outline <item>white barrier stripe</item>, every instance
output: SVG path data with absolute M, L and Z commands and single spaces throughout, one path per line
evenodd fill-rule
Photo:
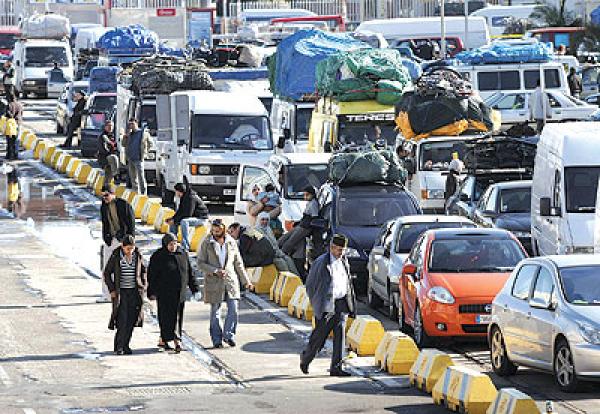
M 446 403 L 447 401 L 447 397 L 451 374 L 452 371 L 450 369 L 446 369 L 444 376 L 444 383 L 442 391 L 442 395 L 445 401 Z
M 462 401 L 464 402 L 466 397 L 467 389 L 468 391 L 471 380 L 471 375 L 466 374 L 462 374 L 461 388 L 459 394 L 458 405 Z
M 23 408 L 23 410 L 24 414 L 36 414 L 36 411 L 34 409 L 30 408 Z
M 513 413 L 514 407 L 516 403 L 517 399 L 517 398 L 511 395 L 509 398 L 509 402 L 506 413 L 508 414 Z
M 502 398 L 500 394 L 499 393 L 496 399 L 495 397 L 495 399 L 492 406 L 491 413 L 497 413 L 498 406 L 500 401 Z
M 10 378 L 7 373 L 1 365 L 0 368 L 0 380 L 4 386 L 10 386 L 13 384 L 11 379 Z

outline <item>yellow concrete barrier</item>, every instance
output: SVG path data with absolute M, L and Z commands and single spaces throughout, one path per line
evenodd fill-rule
M 61 173 L 66 173 L 69 162 L 75 157 L 71 156 L 73 155 L 65 154 L 61 159 L 57 166 L 57 170 Z
M 122 198 L 122 196 L 126 188 L 124 185 L 120 185 L 115 187 L 115 196 L 118 198 Z
M 97 169 L 98 168 L 93 168 L 89 174 L 87 180 L 86 184 L 88 188 L 92 189 L 94 188 L 94 184 L 98 175 L 99 174 L 101 170 Z
M 86 184 L 89 177 L 92 172 L 92 168 L 89 164 L 82 162 L 80 166 L 76 175 L 78 184 Z
M 52 157 L 53 157 L 55 152 L 58 151 L 57 147 L 55 146 L 50 146 L 47 150 L 44 156 L 43 161 L 45 164 L 50 166 L 51 164 Z
M 161 206 L 160 203 L 156 201 L 149 201 L 144 208 L 142 214 L 142 222 L 153 226 Z
M 253 291 L 258 294 L 266 294 L 270 292 L 270 288 L 275 280 L 278 272 L 275 265 L 271 264 L 263 267 L 259 267 L 250 269 L 248 274 L 251 280 L 254 287 Z
M 142 212 L 146 204 L 149 200 L 149 197 L 144 195 L 139 195 L 139 194 L 134 196 L 132 204 L 132 209 L 134 210 L 135 218 L 140 220 L 142 216 Z
M 295 291 L 298 286 L 302 285 L 301 279 L 296 275 L 292 273 L 288 272 L 282 272 L 279 274 L 283 275 L 283 279 L 280 286 L 279 290 L 275 292 L 275 303 L 276 303 L 283 307 L 287 307 L 287 306 L 293 295 Z
M 124 199 L 128 204 L 132 205 L 135 197 L 138 193 L 132 190 L 126 195 L 124 194 L 123 200 Z
M 209 229 L 208 225 L 205 225 L 201 226 L 197 226 L 194 230 L 192 236 L 190 240 L 190 251 L 194 251 L 197 252 L 202 241 L 206 236 L 208 233 L 208 229 Z
M 496 398 L 487 410 L 487 414 L 541 414 L 541 412 L 538 408 L 534 400 L 528 395 L 514 388 L 502 388 L 497 394 Z
M 455 365 L 453 361 L 449 355 L 436 349 L 422 349 L 417 359 L 411 368 L 409 374 L 409 380 L 411 385 L 428 393 L 431 393 L 433 388 L 439 379 L 444 373 L 447 367 Z
M 39 139 L 41 140 L 38 140 L 34 149 L 33 155 L 35 159 L 41 159 L 44 152 L 47 147 L 47 142 L 44 140 Z
M 57 166 L 60 161 L 65 155 L 65 154 L 62 150 L 58 150 L 56 151 L 55 151 L 50 161 L 50 165 L 53 169 L 57 170 Z
M 370 316 L 364 315 L 358 315 L 348 332 L 347 339 L 350 348 L 356 352 L 360 356 L 373 356 L 384 335 L 384 330 L 380 321 Z
M 398 331 L 388 331 L 384 333 L 384 334 L 375 351 L 374 356 L 375 365 L 383 369 L 385 368 L 385 361 L 387 350 L 391 342 L 393 337 L 402 335 L 402 333 Z
M 77 170 L 82 161 L 78 158 L 72 157 L 66 169 L 67 174 L 70 178 L 74 178 Z
M 302 299 L 302 301 L 300 305 L 299 313 L 297 315 L 298 318 L 303 318 L 307 321 L 311 321 L 313 317 L 314 313 L 308 294 L 305 294 Z
M 432 390 L 432 395 L 434 403 L 438 405 L 442 405 L 453 411 L 459 411 L 466 414 L 486 414 L 487 410 L 496 397 L 497 391 L 489 376 L 480 372 L 461 366 L 449 366 Z
M 412 338 L 404 334 L 402 334 L 393 338 L 386 350 L 385 357 L 385 363 L 384 367 L 387 372 L 393 375 L 407 375 L 419 354 L 419 350 Z
M 277 274 L 269 291 L 269 299 L 274 302 L 275 302 L 276 292 L 278 292 L 285 277 L 283 273 L 277 273 Z
M 300 285 L 296 289 L 289 302 L 287 307 L 288 313 L 291 316 L 297 317 L 297 311 L 300 307 L 302 299 L 306 294 L 304 286 Z
M 115 194 L 117 197 L 122 199 L 126 201 L 129 199 L 130 194 L 132 191 L 132 190 L 125 188 L 121 193 L 120 195 Z
M 33 149 L 37 140 L 37 138 L 35 134 L 31 133 L 24 133 L 21 140 L 22 144 L 25 149 L 29 150 Z
M 155 230 L 163 234 L 169 232 L 169 226 L 165 221 L 174 216 L 175 212 L 172 208 L 161 207 L 157 215 L 155 220 L 154 225 Z

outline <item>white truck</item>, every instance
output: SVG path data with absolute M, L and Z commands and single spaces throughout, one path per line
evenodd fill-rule
M 168 202 L 172 200 L 175 183 L 182 182 L 184 175 L 192 187 L 206 201 L 234 202 L 240 164 L 263 165 L 274 152 L 271 130 L 267 111 L 259 99 L 254 96 L 212 91 L 179 91 L 168 95 L 157 95 L 156 100 L 156 109 L 158 124 L 158 141 L 166 142 L 165 153 L 157 165 L 158 183 L 164 201 Z
M 271 109 L 271 120 L 275 142 L 280 146 L 281 140 L 289 134 L 289 138 L 296 152 L 308 152 L 309 130 L 313 111 L 315 106 L 315 102 L 307 101 L 292 101 L 274 97 Z

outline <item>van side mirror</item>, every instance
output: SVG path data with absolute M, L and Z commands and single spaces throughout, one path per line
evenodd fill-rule
M 285 140 L 286 140 L 284 136 L 280 136 L 278 139 L 277 146 L 277 148 L 282 149 L 284 149 L 285 145 Z
M 551 199 L 547 197 L 540 199 L 540 215 L 542 216 L 546 216 L 546 217 L 551 215 Z

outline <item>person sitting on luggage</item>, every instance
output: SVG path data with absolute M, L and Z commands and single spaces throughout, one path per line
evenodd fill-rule
M 261 193 L 261 188 L 257 183 L 252 188 L 252 193 L 248 197 L 246 209 L 250 225 L 253 226 L 256 224 L 257 217 L 261 212 L 265 211 L 265 206 L 259 197 Z M 277 218 L 281 213 L 281 204 L 275 208 L 269 211 L 268 212 L 271 219 Z
M 239 250 L 243 260 L 245 267 L 249 268 L 254 267 L 263 267 L 274 263 L 275 256 L 275 252 L 268 239 L 263 234 L 252 228 L 245 227 L 236 222 L 230 225 L 228 229 L 228 234 L 235 239 L 238 243 Z
M 176 213 L 171 219 L 167 220 L 167 224 L 169 224 L 171 233 L 178 235 L 178 226 L 181 226 L 182 238 L 182 248 L 189 252 L 190 247 L 189 232 L 191 227 L 204 225 L 208 219 L 209 214 L 207 207 L 197 193 L 193 191 L 188 183 L 176 183 L 175 190 L 176 195 L 180 200 L 179 206 Z
M 299 273 L 292 258 L 284 253 L 279 247 L 276 239 L 270 226 L 270 220 L 269 213 L 265 212 L 261 212 L 258 216 L 257 225 L 256 223 L 255 229 L 264 236 L 270 243 L 275 253 L 274 263 L 279 271 L 289 271 L 299 276 Z
M 280 198 L 279 194 L 275 190 L 274 185 L 269 183 L 265 187 L 265 191 L 261 192 L 258 196 L 258 198 L 264 206 L 264 211 L 271 211 L 280 206 L 281 204 Z

